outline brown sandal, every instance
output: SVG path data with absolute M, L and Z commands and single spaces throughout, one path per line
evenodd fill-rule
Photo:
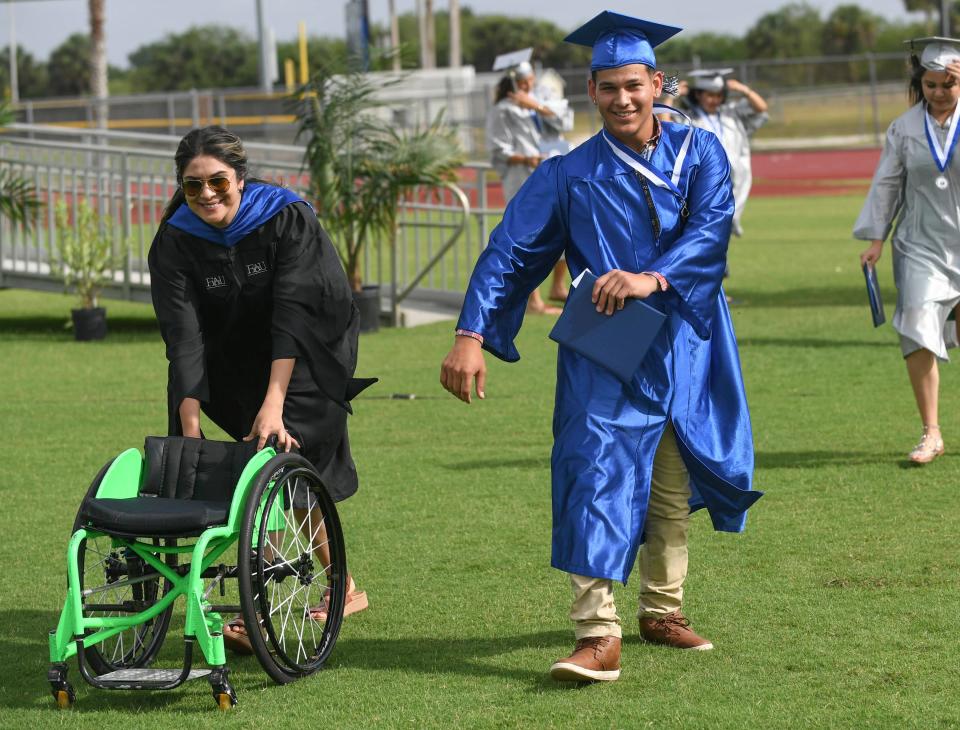
M 235 653 L 245 655 L 252 655 L 254 652 L 250 641 L 245 629 L 244 621 L 242 617 L 237 616 L 224 625 L 222 634 L 225 646 Z
M 369 605 L 366 592 L 357 590 L 356 584 L 351 576 L 348 580 L 347 592 L 344 607 L 343 616 L 345 617 L 354 613 L 367 609 Z M 310 616 L 313 620 L 321 623 L 326 621 L 328 609 L 328 599 L 326 594 L 321 604 L 310 609 Z

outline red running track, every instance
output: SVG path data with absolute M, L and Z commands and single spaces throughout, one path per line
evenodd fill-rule
M 754 177 L 751 196 L 777 196 L 826 195 L 850 193 L 865 193 L 880 156 L 880 149 L 806 150 L 786 152 L 753 152 L 752 163 Z M 133 183 L 134 196 L 147 192 L 158 202 L 144 203 L 144 208 L 153 207 L 153 215 L 141 216 L 140 206 L 135 206 L 131 213 L 134 225 L 141 222 L 143 216 L 147 220 L 158 220 L 164 206 L 167 186 Z M 487 205 L 491 208 L 502 208 L 504 203 L 501 185 L 498 181 L 489 183 Z M 437 194 L 424 194 L 421 199 L 453 205 L 454 201 L 448 192 L 444 191 Z M 465 168 L 460 175 L 464 181 L 474 181 L 476 172 Z M 476 190 L 468 190 L 471 206 L 478 206 Z M 69 200 L 72 196 L 68 193 L 55 196 Z M 297 183 L 306 184 L 306 179 L 298 179 Z M 288 184 L 295 181 L 289 179 L 282 181 Z
M 821 195 L 854 192 L 866 192 L 880 156 L 880 148 L 848 150 L 813 150 L 782 152 L 756 152 L 752 155 L 753 181 L 751 196 L 798 195 Z
M 751 196 L 778 196 L 825 195 L 866 192 L 880 156 L 880 148 L 845 150 L 805 150 L 785 152 L 754 152 L 752 156 L 753 180 Z M 503 207 L 503 197 L 500 182 L 492 182 L 488 188 L 488 204 L 492 207 Z M 464 177 L 473 178 L 473 172 L 466 169 Z

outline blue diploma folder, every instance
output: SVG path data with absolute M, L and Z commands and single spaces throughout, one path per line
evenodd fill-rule
M 883 303 L 880 292 L 878 280 L 875 268 L 864 263 L 863 269 L 871 312 L 874 326 L 877 327 L 886 322 Z
M 623 382 L 630 383 L 653 340 L 666 320 L 666 315 L 638 299 L 627 299 L 624 308 L 610 315 L 596 312 L 596 306 L 592 301 L 592 290 L 597 277 L 586 270 L 578 280 L 578 285 L 571 289 L 562 314 L 549 335 L 550 339 L 570 348 L 593 362 L 612 371 Z

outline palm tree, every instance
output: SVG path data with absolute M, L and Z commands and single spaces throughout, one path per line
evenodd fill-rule
M 34 185 L 27 180 L 21 177 L 11 167 L 0 167 L 0 214 L 6 217 L 15 223 L 20 223 L 30 227 L 33 221 L 33 214 L 40 205 Z M 0 129 L 9 124 L 13 119 L 13 111 L 5 104 L 0 103 Z
M 395 236 L 400 196 L 418 186 L 441 187 L 453 180 L 462 161 L 462 154 L 454 132 L 444 127 L 440 115 L 426 128 L 400 132 L 374 115 L 374 95 L 381 88 L 366 75 L 357 71 L 334 76 L 329 67 L 323 67 L 300 91 L 297 100 L 297 139 L 306 138 L 304 165 L 311 172 L 310 191 L 318 215 L 339 250 L 343 264 L 354 291 L 361 291 L 361 252 L 370 238 L 381 235 L 391 242 Z
M 925 22 L 927 33 L 933 33 L 933 16 L 935 12 L 939 12 L 942 5 L 941 0 L 903 0 L 905 8 L 907 12 L 923 12 L 925 16 Z
M 90 37 L 91 41 L 90 70 L 91 93 L 96 103 L 96 119 L 98 128 L 105 128 L 107 124 L 107 110 L 108 84 L 104 25 L 105 27 L 105 0 L 89 0 Z

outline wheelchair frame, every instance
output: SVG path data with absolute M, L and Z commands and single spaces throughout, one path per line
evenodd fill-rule
M 47 676 L 57 707 L 66 708 L 75 702 L 75 693 L 67 678 L 67 660 L 76 655 L 81 677 L 95 688 L 169 690 L 189 680 L 206 674 L 219 709 L 228 709 L 237 703 L 236 692 L 230 683 L 223 637 L 223 612 L 242 610 L 245 626 L 263 626 L 263 631 L 246 631 L 254 652 L 269 675 L 279 683 L 289 682 L 320 669 L 334 647 L 341 624 L 346 587 L 346 559 L 337 511 L 313 467 L 299 454 L 278 454 L 269 446 L 253 455 L 244 467 L 233 492 L 226 524 L 207 528 L 196 536 L 161 538 L 152 535 L 133 537 L 101 531 L 78 523 L 67 548 L 67 595 L 57 627 L 48 634 L 51 666 Z M 305 478 L 323 515 L 321 526 L 326 532 L 331 563 L 320 569 L 327 613 L 314 655 L 303 645 L 306 629 L 300 630 L 296 659 L 291 659 L 282 638 L 277 639 L 266 587 L 292 576 L 295 580 L 288 615 L 297 591 L 309 595 L 314 579 L 312 533 L 305 550 L 298 539 L 305 522 L 292 525 L 301 555 L 295 560 L 277 559 L 277 547 L 271 544 L 277 531 L 291 528 L 284 507 L 284 490 Z M 85 653 L 114 636 L 156 620 L 161 633 L 129 663 L 128 671 L 98 673 Z M 136 498 L 146 475 L 146 460 L 137 449 L 127 449 L 102 469 L 87 495 L 108 499 Z M 119 558 L 107 560 L 128 567 L 131 559 L 141 561 L 148 573 L 112 580 L 108 573 L 106 587 L 86 591 L 81 580 L 81 561 L 88 540 L 107 537 Z M 179 670 L 151 670 L 153 678 L 141 677 L 164 641 L 171 608 L 181 595 L 186 599 L 183 667 Z M 156 601 L 127 601 L 123 605 L 89 606 L 84 601 L 93 593 L 142 584 L 155 580 Z M 220 606 L 209 602 L 210 592 L 227 578 L 239 579 L 241 606 Z M 194 643 L 211 669 L 209 673 L 192 669 Z M 236 543 L 237 566 L 218 564 L 219 559 Z M 89 615 L 109 609 L 130 615 L 110 616 Z M 177 555 L 190 555 L 190 564 L 181 566 L 175 563 Z M 317 640 L 311 614 L 300 620 L 310 622 L 310 635 Z M 196 541 L 178 545 L 181 539 Z M 203 580 L 213 579 L 206 589 Z

